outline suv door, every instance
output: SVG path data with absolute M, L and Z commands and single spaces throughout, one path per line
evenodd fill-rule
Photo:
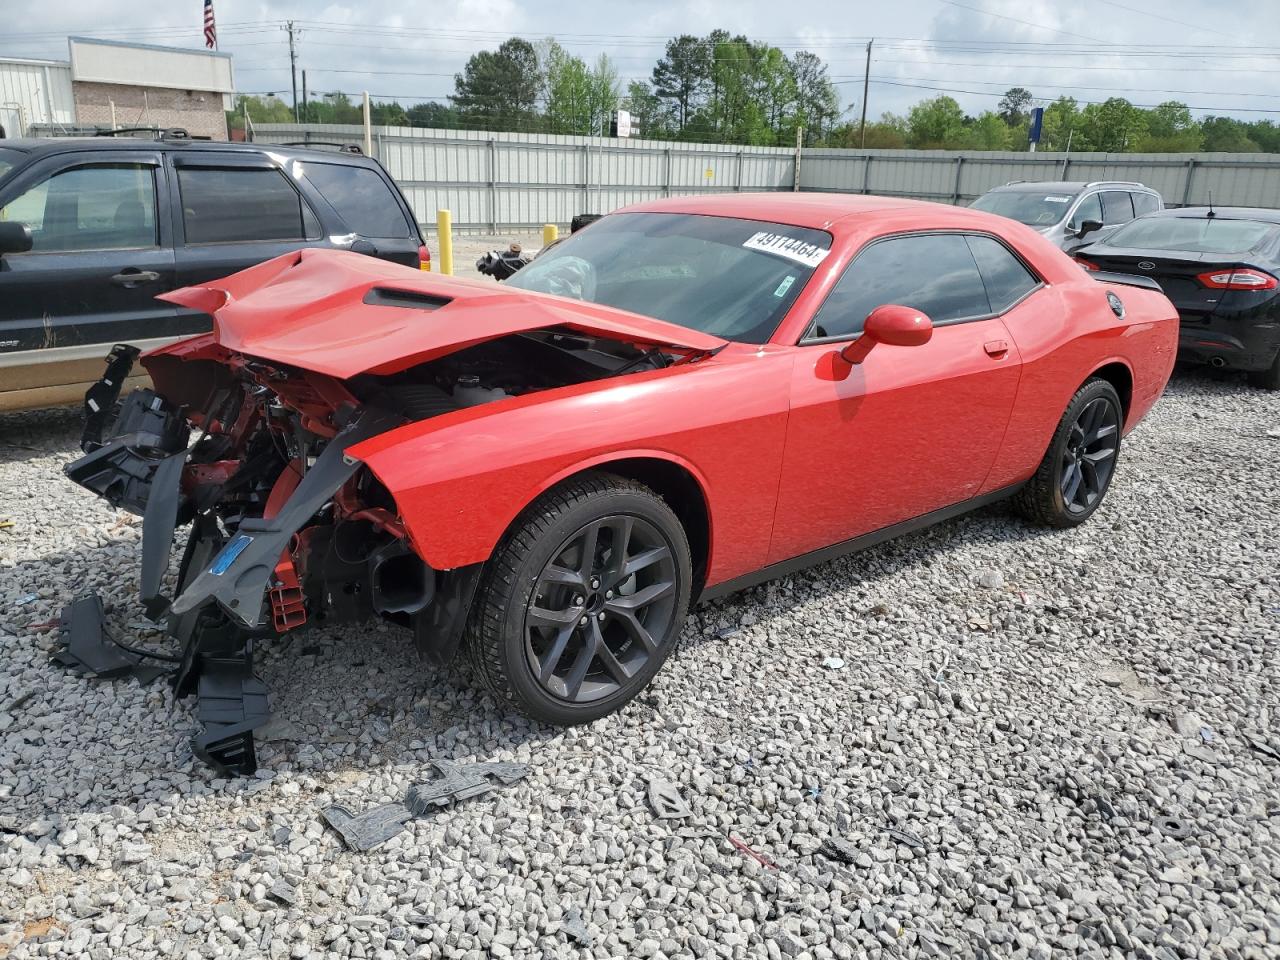
M 327 246 L 320 220 L 287 174 L 263 154 L 223 152 L 170 153 L 175 182 L 172 227 L 176 239 L 175 256 L 177 282 L 182 287 L 220 278 L 272 258 L 305 247 Z
M 1062 245 L 1063 249 L 1068 253 L 1088 243 L 1092 243 L 1102 232 L 1096 230 L 1082 238 L 1078 236 L 1079 229 L 1085 221 L 1092 220 L 1103 223 L 1103 212 L 1100 194 L 1095 192 L 1083 196 L 1076 205 L 1066 223 Z
M 979 496 L 1003 441 L 1020 375 L 1019 355 L 1000 316 L 1006 304 L 989 293 L 965 234 L 921 233 L 872 241 L 851 263 L 817 313 L 798 350 L 769 563 L 776 563 L 897 524 Z M 930 342 L 914 348 L 878 346 L 842 380 L 825 375 L 824 358 L 861 333 L 864 319 L 875 307 L 892 303 L 914 307 L 931 316 L 935 324 Z M 1039 285 L 1034 277 L 1020 298 Z
M 30 226 L 34 244 L 29 252 L 4 255 L 0 262 L 0 354 L 40 351 L 22 359 L 5 355 L 5 368 L 92 355 L 96 359 L 102 352 L 69 349 L 93 345 L 152 340 L 187 333 L 175 306 L 154 299 L 157 293 L 173 289 L 175 276 L 171 234 L 167 219 L 168 189 L 158 151 L 113 150 L 59 154 L 37 162 L 8 181 L 0 198 L 0 219 L 24 221 Z M 45 385 L 38 370 L 23 373 L 30 383 L 5 383 L 10 390 Z
M 416 222 L 401 195 L 385 173 L 379 167 L 349 162 L 308 159 L 295 161 L 294 169 L 304 187 L 312 188 L 322 201 L 332 207 L 335 214 L 357 238 L 372 244 L 373 249 L 364 251 L 380 258 L 414 267 L 419 267 L 419 248 L 422 242 Z

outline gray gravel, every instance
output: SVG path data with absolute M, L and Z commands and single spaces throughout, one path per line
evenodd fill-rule
M 1280 957 L 1280 742 L 1276 655 L 1280 638 L 1280 403 L 1236 379 L 1184 372 L 1128 444 L 1106 507 L 1071 533 L 1033 530 L 998 507 L 696 610 L 679 652 L 636 704 L 586 729 L 554 731 L 511 716 L 452 676 L 434 676 L 417 662 L 405 634 L 376 627 L 312 632 L 266 649 L 260 663 L 281 720 L 253 780 L 219 780 L 192 760 L 184 740 L 194 723 L 190 701 L 175 702 L 165 683 L 87 682 L 48 665 L 49 622 L 73 593 L 102 590 L 116 633 L 144 643 L 136 591 L 140 525 L 62 479 L 79 427 L 72 412 L 0 417 L 0 516 L 16 523 L 0 532 L 0 952 L 13 957 L 816 957 Z M 317 815 L 332 801 L 359 810 L 400 798 L 433 759 L 527 762 L 531 775 L 511 786 L 411 823 L 402 835 L 368 854 L 347 853 Z M 658 776 L 680 790 L 693 815 L 659 820 L 648 805 L 648 781 Z

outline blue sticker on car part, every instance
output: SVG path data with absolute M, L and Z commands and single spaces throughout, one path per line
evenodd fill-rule
M 795 275 L 788 275 L 783 280 L 776 288 L 773 295 L 777 298 L 781 298 L 789 291 L 795 280 Z
M 251 542 L 253 538 L 247 535 L 240 534 L 223 547 L 214 560 L 210 568 L 211 574 L 218 576 L 222 575 Z

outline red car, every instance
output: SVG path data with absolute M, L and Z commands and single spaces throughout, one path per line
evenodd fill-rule
M 67 468 L 73 479 L 145 517 L 142 594 L 147 607 L 185 645 L 177 689 L 201 693 L 199 755 L 234 771 L 253 768 L 251 727 L 265 718 L 249 661 L 252 636 L 379 615 L 408 627 L 428 661 L 441 664 L 462 648 L 489 689 L 532 717 L 558 725 L 589 721 L 619 708 L 649 682 L 674 647 L 689 603 L 757 583 L 1009 496 L 1033 521 L 1070 528 L 1097 510 L 1113 477 L 1122 438 L 1161 396 L 1177 352 L 1178 316 L 1160 290 L 1144 278 L 1090 275 L 1029 227 L 970 209 L 878 197 L 780 193 L 665 199 L 609 215 L 557 245 L 502 285 L 430 275 L 341 251 L 303 250 L 165 299 L 214 314 L 216 331 L 154 351 L 141 360 L 156 386 L 112 407 L 132 351 L 117 347 L 106 379 L 90 392 L 85 456 Z M 175 523 L 192 522 L 174 599 L 161 594 Z

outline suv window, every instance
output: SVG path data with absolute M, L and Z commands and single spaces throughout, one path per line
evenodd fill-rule
M 1152 194 L 1143 192 L 1134 192 L 1131 195 L 1135 216 L 1142 216 L 1149 213 L 1155 212 L 1161 209 L 1161 204 L 1157 197 Z
M 966 238 L 985 285 L 992 313 L 1002 313 L 1037 286 L 1040 281 L 1008 248 L 992 237 L 974 235 Z
M 185 235 L 187 244 L 258 241 L 315 239 L 320 235 L 319 225 L 314 215 L 281 171 L 274 169 L 242 168 L 211 168 L 193 166 L 177 168 L 182 204 Z
M 1094 193 L 1085 198 L 1080 204 L 1072 216 L 1068 228 L 1073 231 L 1078 231 L 1081 225 L 1088 220 L 1094 220 L 1100 223 L 1103 221 L 1102 207 L 1098 193 Z
M 385 181 L 375 170 L 366 167 L 307 161 L 301 164 L 304 174 L 353 231 L 364 237 L 381 238 L 406 238 L 411 236 L 408 223 L 396 198 Z
M 156 245 L 156 205 L 154 172 L 152 166 L 135 164 L 103 164 L 76 167 L 58 172 L 24 192 L 0 210 L 0 219 L 24 222 L 31 228 L 34 252 L 62 252 L 151 247 Z
M 991 313 L 991 305 L 976 263 L 964 236 L 957 234 L 927 234 L 893 238 L 874 242 L 862 251 L 842 276 L 816 315 L 811 335 L 815 337 L 853 337 L 861 332 L 867 315 L 876 307 L 887 304 L 898 304 L 919 309 L 936 322 L 981 316 Z
M 1109 191 L 1102 194 L 1103 218 L 1104 225 L 1112 225 L 1126 223 L 1134 218 L 1134 212 L 1129 193 L 1117 191 Z

